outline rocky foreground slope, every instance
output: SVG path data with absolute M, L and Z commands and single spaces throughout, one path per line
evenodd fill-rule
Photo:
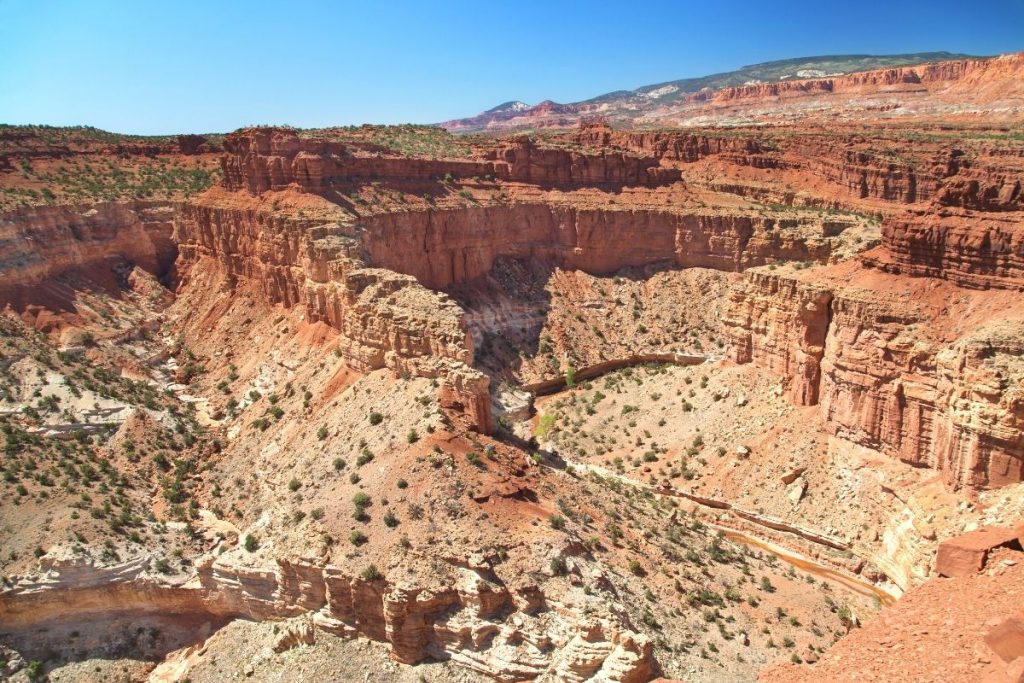
M 0 294 L 5 308 L 0 413 L 5 447 L 0 630 L 6 676 L 75 679 L 94 668 L 157 681 L 271 677 L 301 648 L 314 660 L 346 637 L 385 643 L 401 677 L 429 660 L 442 681 L 478 674 L 500 680 L 750 680 L 771 663 L 790 661 L 798 677 L 862 622 L 878 629 L 902 593 L 933 585 L 939 544 L 981 525 L 1015 523 L 1024 513 L 1024 420 L 1020 246 L 1024 142 L 1000 123 L 959 119 L 953 124 L 793 126 L 640 131 L 593 124 L 546 137 L 455 138 L 433 129 L 244 129 L 221 138 L 166 140 L 140 151 L 116 146 L 122 169 L 190 163 L 207 176 L 206 188 L 90 190 L 75 204 L 71 168 L 123 141 L 42 141 L 20 131 L 0 173 L 19 206 L 0 216 Z M 913 71 L 925 87 L 972 88 L 978 99 L 1015 59 Z M 892 75 L 842 77 L 867 87 L 916 84 L 898 68 Z M 253 634 L 252 649 L 231 644 L 237 633 Z

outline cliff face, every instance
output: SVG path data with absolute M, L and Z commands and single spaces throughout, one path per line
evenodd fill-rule
M 186 288 L 192 268 L 217 268 L 228 276 L 229 281 L 243 280 L 257 284 L 268 302 L 303 307 L 310 322 L 322 321 L 341 331 L 341 352 L 352 367 L 365 371 L 384 367 L 421 376 L 442 377 L 447 406 L 463 409 L 473 427 L 488 432 L 492 427 L 485 376 L 469 367 L 473 357 L 472 337 L 466 330 L 463 311 L 445 295 L 428 290 L 407 274 L 366 266 L 358 240 L 352 238 L 352 229 L 335 223 L 312 225 L 317 221 L 276 217 L 271 211 L 220 205 L 213 200 L 184 206 L 175 227 L 175 240 L 180 246 L 179 268 Z
M 798 405 L 812 405 L 818 403 L 821 379 L 821 363 L 830 322 L 832 293 L 823 287 L 763 272 L 751 272 L 731 291 L 724 324 L 731 338 L 730 353 L 732 360 L 738 363 L 756 362 L 776 374 L 790 379 L 789 398 Z
M 500 161 L 495 166 L 496 177 L 506 180 L 546 185 L 582 184 L 595 185 L 647 185 L 671 182 L 680 179 L 679 171 L 673 169 L 659 168 L 657 159 L 647 156 L 640 157 L 617 151 L 602 151 L 596 154 L 588 154 L 569 150 L 544 148 L 537 145 L 528 137 L 518 137 L 499 147 L 493 155 Z
M 104 282 L 111 280 L 112 259 L 121 259 L 159 276 L 170 275 L 177 252 L 171 236 L 175 206 L 168 203 L 140 202 L 106 203 L 87 208 L 64 206 L 23 208 L 0 216 L 0 298 L 18 307 L 21 302 L 38 300 L 43 295 L 40 290 L 54 290 L 52 280 L 69 271 L 88 271 Z
M 1024 224 L 1020 213 L 990 213 L 980 216 L 950 211 L 941 211 L 936 213 L 914 213 L 886 222 L 883 226 L 882 248 L 864 255 L 864 263 L 888 272 L 944 278 L 964 287 L 980 289 L 1024 289 Z
M 766 150 L 755 136 L 718 137 L 677 131 L 639 131 L 617 130 L 602 124 L 586 124 L 572 137 L 577 143 L 591 147 L 618 147 L 651 155 L 659 159 L 692 163 L 708 156 L 730 153 L 740 155 L 762 154 Z
M 415 182 L 434 182 L 448 175 L 456 178 L 491 177 L 502 180 L 547 185 L 598 184 L 627 185 L 659 184 L 680 179 L 678 170 L 659 168 L 657 160 L 613 151 L 590 155 L 570 150 L 540 147 L 528 138 L 515 138 L 484 152 L 481 159 L 412 159 L 395 156 L 358 156 L 340 142 L 300 138 L 296 131 L 275 128 L 244 129 L 227 136 L 221 163 L 226 188 L 232 190 L 245 189 L 254 194 L 269 190 L 281 190 L 293 184 L 310 192 L 320 192 L 329 187 L 364 180 Z
M 833 185 L 847 197 L 901 203 L 911 203 L 931 199 L 942 185 L 941 179 L 947 168 L 933 169 L 930 158 L 926 163 L 912 163 L 906 159 L 882 149 L 875 149 L 858 144 L 859 140 L 827 135 L 807 134 L 777 139 L 754 130 L 723 137 L 693 134 L 680 131 L 658 131 L 640 132 L 616 131 L 604 126 L 584 126 L 575 138 L 584 145 L 619 147 L 674 162 L 693 163 L 713 156 L 730 165 L 808 173 Z M 956 166 L 949 176 L 961 168 Z
M 1020 429 L 1024 422 L 1024 402 L 1014 383 L 1019 376 L 1024 343 L 1017 341 L 1020 323 L 1005 329 L 982 329 L 950 344 L 927 343 L 914 334 L 915 326 L 928 322 L 912 310 L 876 299 L 866 292 L 840 292 L 833 303 L 833 331 L 829 336 L 822 365 L 821 408 L 831 432 L 917 466 L 935 468 L 952 487 L 992 488 L 1024 480 L 1024 443 Z
M 1020 429 L 1024 421 L 1024 403 L 1018 385 L 1024 365 L 1019 321 L 982 327 L 962 337 L 944 340 L 920 334 L 925 328 L 942 323 L 912 301 L 864 288 L 814 284 L 793 274 L 776 275 L 750 271 L 730 297 L 730 312 L 722 319 L 733 342 L 731 354 L 736 363 L 754 362 L 787 379 L 792 400 L 801 405 L 819 403 L 828 430 L 837 436 L 919 466 L 934 468 L 954 487 L 990 488 L 1024 480 L 1024 443 Z
M 39 582 L 26 581 L 0 592 L 0 611 L 4 616 L 4 628 L 26 632 L 46 625 L 88 623 L 95 619 L 158 609 L 161 614 L 199 617 L 224 621 L 232 619 L 277 620 L 310 613 L 317 627 L 345 636 L 359 635 L 388 643 L 396 660 L 411 664 L 429 657 L 452 660 L 498 680 L 523 680 L 546 676 L 558 680 L 602 680 L 632 683 L 651 679 L 654 669 L 651 642 L 611 617 L 594 617 L 580 626 L 552 611 L 541 609 L 546 596 L 529 581 L 510 588 L 494 577 L 489 567 L 453 567 L 452 581 L 430 587 L 350 576 L 337 567 L 283 559 L 265 566 L 243 566 L 207 557 L 198 567 L 198 585 L 170 586 L 146 577 L 143 566 L 58 570 Z
M 777 171 L 770 176 L 787 178 L 786 186 L 814 186 L 810 199 L 820 205 L 851 205 L 863 200 L 903 205 L 933 203 L 940 206 L 990 212 L 1024 210 L 1024 151 L 1010 141 L 992 140 L 952 140 L 941 132 L 918 134 L 898 129 L 874 139 L 859 132 L 810 130 L 788 135 L 777 135 L 765 130 L 741 129 L 724 134 L 698 134 L 681 130 L 638 131 L 616 130 L 602 124 L 585 124 L 571 137 L 575 143 L 598 149 L 619 149 L 652 156 L 668 164 L 712 163 L 710 185 L 716 189 L 772 202 L 791 204 L 797 193 L 791 189 L 767 194 L 760 183 L 770 175 L 762 174 L 752 183 L 751 169 Z
M 333 182 L 365 178 L 434 181 L 448 173 L 458 176 L 493 175 L 495 171 L 492 163 L 482 161 L 413 159 L 393 157 L 358 157 L 343 144 L 331 141 L 301 138 L 294 130 L 275 128 L 258 128 L 238 131 L 227 136 L 224 145 L 225 153 L 221 158 L 221 166 L 224 176 L 223 186 L 230 190 L 244 189 L 255 195 L 270 190 L 280 190 L 294 184 L 310 192 L 321 191 Z
M 639 209 L 610 210 L 536 204 L 513 204 L 440 211 L 405 212 L 367 218 L 362 239 L 372 264 L 412 275 L 429 288 L 442 289 L 487 273 L 498 257 L 536 258 L 565 269 L 575 269 L 596 274 L 611 273 L 623 267 L 665 263 L 680 267 L 701 267 L 732 271 L 782 260 L 828 261 L 834 245 L 820 226 L 796 220 L 723 213 L 689 213 Z

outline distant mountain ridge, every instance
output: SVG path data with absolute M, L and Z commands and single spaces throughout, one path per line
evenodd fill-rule
M 601 109 L 603 115 L 621 119 L 635 118 L 657 108 L 682 103 L 689 94 L 731 87 L 796 80 L 825 78 L 894 67 L 910 66 L 951 60 L 984 59 L 989 57 L 939 51 L 890 55 L 830 55 L 785 59 L 744 66 L 737 70 L 646 85 L 632 90 L 618 90 L 575 103 L 559 103 L 548 99 L 533 106 L 512 99 L 475 116 L 446 122 L 439 125 L 453 132 L 468 132 L 495 129 L 524 127 L 529 124 L 515 125 L 512 120 L 521 118 L 530 119 L 563 115 L 573 116 Z

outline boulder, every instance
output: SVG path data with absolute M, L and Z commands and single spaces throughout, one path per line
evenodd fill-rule
M 1020 538 L 1022 529 L 1019 525 L 1017 528 L 986 527 L 941 542 L 936 555 L 935 570 L 940 576 L 951 577 L 966 576 L 980 572 L 984 567 L 990 550 L 1000 547 L 1007 547 L 1021 551 L 1021 543 Z

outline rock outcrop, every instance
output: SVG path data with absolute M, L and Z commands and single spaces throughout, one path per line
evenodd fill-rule
M 946 681 L 958 683 L 1019 681 L 1024 669 L 1024 625 L 1018 601 L 1004 599 L 1024 589 L 1024 553 L 1007 548 L 992 550 L 993 560 L 982 572 L 966 572 L 951 578 L 935 577 L 912 589 L 894 605 L 851 632 L 828 650 L 820 660 L 801 663 L 779 662 L 761 671 L 757 680 L 767 683 L 815 683 L 826 680 L 847 683 L 863 681 Z
M 775 374 L 784 376 L 790 381 L 789 396 L 796 405 L 812 405 L 818 403 L 821 381 L 821 364 L 830 323 L 832 294 L 825 287 L 770 273 L 752 271 L 731 291 L 727 316 L 722 321 L 731 335 L 730 356 L 737 364 L 755 361 Z
M 208 618 L 222 622 L 233 619 L 278 620 L 310 613 L 317 627 L 341 635 L 358 635 L 388 643 L 396 660 L 411 664 L 427 658 L 448 659 L 499 680 L 615 681 L 637 683 L 652 678 L 654 667 L 651 643 L 612 615 L 596 616 L 578 624 L 551 610 L 538 609 L 545 599 L 536 586 L 528 582 L 517 588 L 504 586 L 487 568 L 453 567 L 455 583 L 428 586 L 348 575 L 339 568 L 302 561 L 279 560 L 266 566 L 244 566 L 211 557 L 198 564 L 198 580 L 174 586 L 150 577 L 143 563 L 105 568 L 55 566 L 39 580 L 23 580 L 0 592 L 0 630 L 21 631 L 58 624 L 67 625 L 139 611 Z
M 729 313 L 722 319 L 732 340 L 731 354 L 736 363 L 754 362 L 785 378 L 793 401 L 801 405 L 820 403 L 827 428 L 833 434 L 908 462 L 938 470 L 952 487 L 990 488 L 1024 480 L 1024 397 L 1017 386 L 1024 366 L 1020 321 L 992 324 L 948 341 L 920 335 L 922 327 L 939 323 L 912 303 L 867 289 L 820 284 L 794 274 L 775 274 L 751 270 L 731 294 Z
M 981 215 L 944 210 L 937 212 L 916 212 L 884 223 L 882 247 L 865 255 L 864 262 L 883 271 L 916 276 L 941 277 L 964 287 L 1024 290 L 1024 217 L 1019 213 L 988 213 Z
M 543 148 L 527 137 L 511 139 L 482 154 L 480 159 L 412 159 L 400 156 L 359 155 L 341 143 L 321 139 L 300 137 L 296 130 L 281 128 L 254 128 L 240 130 L 227 136 L 221 163 L 225 187 L 231 190 L 245 189 L 254 194 L 270 190 L 280 190 L 293 185 L 312 192 L 320 192 L 330 187 L 366 180 L 385 182 L 434 182 L 447 176 L 455 178 L 490 177 L 502 180 L 543 185 L 605 184 L 614 185 L 638 185 L 657 184 L 679 180 L 678 170 L 659 168 L 657 159 L 613 151 L 590 154 L 556 148 Z
M 138 266 L 160 278 L 171 274 L 177 252 L 172 236 L 175 207 L 172 203 L 136 201 L 127 203 L 106 203 L 88 207 L 61 206 L 24 208 L 0 216 L 0 299 L 20 309 L 22 303 L 39 303 L 43 301 L 66 301 L 69 293 L 61 291 L 56 279 L 64 273 L 75 271 L 87 272 L 102 284 L 116 280 L 111 268 L 119 261 Z
M 939 544 L 935 561 L 935 572 L 940 576 L 947 577 L 970 576 L 983 570 L 990 553 L 999 548 L 1007 548 L 1021 552 L 1021 539 L 1024 535 L 1024 524 L 1014 529 L 994 527 L 979 529 L 944 541 Z
M 372 264 L 412 275 L 429 288 L 443 289 L 488 273 L 498 258 L 535 258 L 557 267 L 606 275 L 624 267 L 663 263 L 677 267 L 701 267 L 734 272 L 754 266 L 786 260 L 827 262 L 835 248 L 834 234 L 827 234 L 822 222 L 725 212 L 673 211 L 646 209 L 603 209 L 541 204 L 513 204 L 386 214 L 365 219 L 362 240 Z
M 473 427 L 484 432 L 492 430 L 486 376 L 469 367 L 473 357 L 472 337 L 466 330 L 463 311 L 446 295 L 426 289 L 413 277 L 390 270 L 368 267 L 360 257 L 362 250 L 351 226 L 334 223 L 315 225 L 313 220 L 279 218 L 272 212 L 221 205 L 215 199 L 207 203 L 198 201 L 184 208 L 176 225 L 175 238 L 180 247 L 179 268 L 186 286 L 192 268 L 210 268 L 224 273 L 229 282 L 244 280 L 255 284 L 269 302 L 302 307 L 311 322 L 323 321 L 341 332 L 340 350 L 351 367 L 365 371 L 386 367 L 398 373 L 441 378 L 448 407 L 463 407 Z

